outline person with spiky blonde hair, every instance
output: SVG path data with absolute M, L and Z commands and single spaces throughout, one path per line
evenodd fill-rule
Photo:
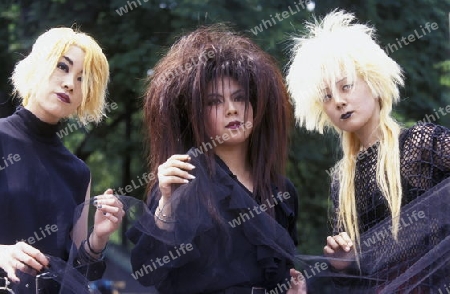
M 92 231 L 87 231 L 88 209 L 84 210 L 76 227 L 74 221 L 76 207 L 90 201 L 91 176 L 88 166 L 69 151 L 63 144 L 57 133 L 61 120 L 73 116 L 85 124 L 89 122 L 100 122 L 104 115 L 105 99 L 109 73 L 108 62 L 101 48 L 93 38 L 86 34 L 70 28 L 52 28 L 39 36 L 33 46 L 30 54 L 17 63 L 11 78 L 15 95 L 21 99 L 22 105 L 11 116 L 0 119 L 0 273 L 1 286 L 18 293 L 36 293 L 37 289 L 51 293 L 59 293 L 60 285 L 56 282 L 66 278 L 65 270 L 51 263 L 57 258 L 70 262 L 69 267 L 74 266 L 89 279 L 99 279 L 105 270 L 103 251 L 111 234 L 119 228 L 124 212 L 121 203 L 110 188 L 102 195 L 96 196 L 94 203 L 96 209 Z M 56 275 L 54 280 L 38 281 L 36 274 L 45 272 L 53 267 L 53 274 L 59 270 L 65 273 L 62 277 Z M 81 289 L 76 288 L 72 282 L 71 290 L 80 293 L 87 289 L 87 283 L 80 285 Z
M 399 87 L 404 85 L 402 69 L 377 43 L 374 28 L 357 22 L 354 14 L 343 11 L 334 10 L 322 19 L 306 23 L 306 32 L 303 36 L 295 38 L 291 61 L 288 68 L 287 79 L 288 90 L 295 106 L 295 116 L 299 124 L 308 130 L 322 132 L 328 128 L 334 129 L 340 136 L 343 157 L 337 164 L 332 175 L 331 198 L 334 205 L 333 222 L 333 236 L 328 236 L 324 252 L 335 270 L 344 272 L 356 264 L 364 275 L 363 263 L 366 251 L 374 252 L 375 245 L 365 251 L 363 240 L 372 229 L 384 221 L 393 223 L 384 232 L 396 242 L 407 242 L 399 235 L 402 228 L 402 213 L 405 206 L 450 176 L 450 131 L 442 126 L 431 124 L 418 124 L 409 129 L 403 128 L 391 117 L 392 105 L 400 100 Z M 410 257 L 392 257 L 389 263 L 389 274 L 372 273 L 374 283 L 388 288 L 389 281 L 410 266 L 402 262 L 412 262 L 418 255 Z M 425 278 L 414 286 L 412 282 L 398 283 L 409 289 L 434 289 L 430 278 Z M 416 246 L 425 246 L 421 252 L 427 252 L 434 244 L 430 237 Z

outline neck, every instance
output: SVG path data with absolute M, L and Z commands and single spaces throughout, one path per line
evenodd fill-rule
M 32 113 L 40 120 L 43 122 L 50 124 L 56 125 L 59 121 L 59 118 L 57 118 L 48 114 L 47 114 L 38 107 L 35 106 L 31 100 L 24 108 L 31 112 Z
M 244 181 L 251 179 L 251 167 L 247 153 L 248 149 L 248 142 L 246 141 L 245 143 L 231 146 L 222 145 L 215 148 L 215 154 L 221 158 L 231 171 L 231 172 L 237 176 L 239 180 Z
M 372 146 L 377 142 L 378 142 L 380 137 L 381 137 L 381 132 L 377 129 L 372 133 L 366 134 L 362 136 L 357 135 L 361 143 L 361 147 L 365 150 Z
M 359 130 L 355 132 L 355 134 L 359 140 L 362 148 L 366 149 L 370 147 L 378 141 L 381 137 L 380 120 L 379 111 L 374 113 L 374 114 L 364 127 L 360 128 Z

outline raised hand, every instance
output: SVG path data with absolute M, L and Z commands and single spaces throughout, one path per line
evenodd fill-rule
M 196 167 L 188 162 L 191 160 L 190 155 L 181 155 L 177 154 L 171 156 L 165 163 L 161 164 L 158 168 L 158 176 L 159 186 L 162 196 L 162 198 L 169 199 L 172 193 L 172 184 L 182 184 L 187 183 L 196 177 L 188 173 L 188 171 L 192 170 Z
M 355 257 L 355 253 L 353 243 L 350 238 L 346 232 L 342 232 L 338 235 L 332 236 L 327 236 L 327 244 L 324 248 L 324 255 L 328 257 L 332 257 L 330 260 L 330 264 L 337 270 L 342 270 L 347 268 L 352 262 L 351 260 Z M 334 258 L 343 259 L 341 260 L 335 260 Z
M 96 206 L 97 210 L 94 217 L 94 228 L 91 235 L 89 237 L 91 246 L 94 251 L 100 252 L 105 246 L 111 234 L 117 230 L 120 226 L 122 219 L 125 214 L 122 203 L 117 197 L 113 195 L 113 190 L 108 188 L 103 195 L 95 196 L 94 199 L 94 205 Z

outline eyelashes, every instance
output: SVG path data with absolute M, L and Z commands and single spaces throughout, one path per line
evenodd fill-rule
M 70 69 L 68 65 L 64 62 L 58 62 L 57 64 L 57 68 L 61 70 L 66 73 L 69 73 L 69 69 Z M 78 78 L 77 76 L 77 81 L 82 81 L 82 77 L 80 75 Z
M 69 69 L 69 67 L 66 63 L 62 62 L 58 62 L 57 64 L 57 68 L 61 69 L 62 70 L 67 73 L 68 73 Z
M 353 82 L 352 84 L 348 84 L 342 85 L 341 89 L 340 87 L 340 92 L 343 93 L 349 93 L 350 91 L 354 86 Z M 332 99 L 332 94 L 326 93 L 325 93 L 322 99 L 324 103 Z
M 220 104 L 224 102 L 223 99 L 219 98 L 210 98 L 207 103 L 208 106 L 215 106 Z M 233 102 L 245 102 L 245 97 L 241 95 L 240 95 L 233 98 L 232 99 Z

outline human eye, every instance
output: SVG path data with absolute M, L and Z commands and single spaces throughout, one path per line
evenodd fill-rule
M 331 100 L 332 96 L 331 94 L 326 93 L 323 97 L 323 102 L 327 102 L 327 101 Z
M 62 62 L 58 62 L 57 64 L 57 68 L 61 69 L 62 70 L 67 73 L 69 71 L 69 67 L 66 63 Z
M 210 106 L 216 106 L 220 104 L 221 102 L 222 104 L 222 99 L 221 99 L 218 97 L 210 97 L 207 102 L 207 105 Z
M 345 92 L 349 91 L 353 86 L 353 84 L 346 84 L 342 86 L 342 90 Z
M 244 102 L 245 100 L 245 99 L 244 95 L 239 95 L 235 97 L 234 96 L 234 101 L 237 102 Z

